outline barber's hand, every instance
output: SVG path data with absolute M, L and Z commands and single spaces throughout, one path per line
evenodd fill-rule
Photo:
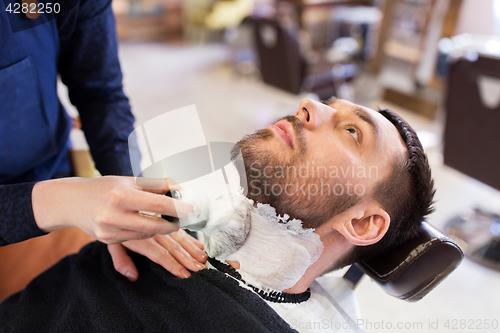
M 185 217 L 194 210 L 193 206 L 179 201 L 173 207 L 175 199 L 162 195 L 168 191 L 168 187 L 166 179 L 149 180 L 148 189 L 138 186 L 133 177 L 122 177 L 106 176 L 92 179 L 68 178 L 39 182 L 34 186 L 32 194 L 32 203 L 35 220 L 39 228 L 43 231 L 48 232 L 66 227 L 78 227 L 92 237 L 104 243 L 111 244 L 130 240 L 145 239 L 157 234 L 169 234 L 178 230 L 178 224 L 169 222 L 156 216 L 146 216 L 138 212 L 151 212 L 159 214 L 181 217 Z
M 123 244 L 116 244 L 108 245 L 108 249 L 112 258 L 115 269 L 131 281 L 136 281 L 138 277 L 138 272 L 133 262 L 127 253 L 125 247 L 131 250 L 147 257 L 154 262 L 160 265 L 177 277 L 185 278 L 190 276 L 189 271 L 197 271 L 201 269 L 206 268 L 204 264 L 207 260 L 207 254 L 203 251 L 204 245 L 184 231 L 181 228 L 177 233 L 170 235 L 158 235 L 145 240 L 136 240 L 124 242 Z

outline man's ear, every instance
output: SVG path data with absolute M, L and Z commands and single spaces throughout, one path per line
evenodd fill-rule
M 372 201 L 359 203 L 338 215 L 333 224 L 333 228 L 343 235 L 345 239 L 354 245 L 363 246 L 374 244 L 378 242 L 386 233 L 390 224 L 390 216 L 381 206 L 377 201 L 373 200 Z

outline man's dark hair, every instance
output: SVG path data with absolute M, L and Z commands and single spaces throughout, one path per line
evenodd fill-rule
M 433 198 L 435 193 L 434 184 L 426 155 L 416 133 L 405 120 L 395 113 L 387 109 L 379 109 L 379 113 L 385 117 L 395 126 L 402 138 L 408 150 L 408 155 L 395 156 L 392 173 L 385 179 L 378 182 L 373 189 L 372 197 L 379 202 L 389 215 L 391 219 L 389 228 L 385 236 L 377 243 L 367 246 L 357 246 L 336 264 L 334 269 L 338 269 L 356 262 L 365 261 L 372 257 L 386 252 L 416 236 L 421 223 L 433 210 Z

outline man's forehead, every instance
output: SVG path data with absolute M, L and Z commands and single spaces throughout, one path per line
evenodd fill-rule
M 377 119 L 381 121 L 385 120 L 389 121 L 378 112 L 370 108 L 360 105 L 351 102 L 346 100 L 334 98 L 333 98 L 329 100 L 328 101 L 328 105 L 336 109 L 351 108 L 359 108 L 364 110 L 370 114 L 372 116 L 377 117 Z

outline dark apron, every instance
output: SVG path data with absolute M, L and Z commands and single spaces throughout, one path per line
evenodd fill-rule
M 71 121 L 58 99 L 56 86 L 57 78 L 57 67 L 60 49 L 57 25 L 55 20 L 49 20 L 41 16 L 35 20 L 30 20 L 22 13 L 14 14 L 6 12 L 6 6 L 16 0 L 0 0 L 0 184 L 42 180 L 51 178 L 58 173 L 69 171 L 68 142 Z

